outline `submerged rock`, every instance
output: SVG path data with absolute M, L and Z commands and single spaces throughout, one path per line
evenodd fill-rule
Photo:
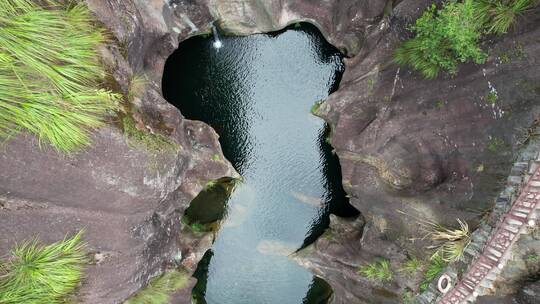
M 291 195 L 296 199 L 301 202 L 315 207 L 319 207 L 322 206 L 323 202 L 321 198 L 319 197 L 311 196 L 298 192 L 292 192 Z
M 287 243 L 282 241 L 276 240 L 264 240 L 259 242 L 256 248 L 258 252 L 265 255 L 288 256 L 293 253 L 297 249 L 295 245 Z

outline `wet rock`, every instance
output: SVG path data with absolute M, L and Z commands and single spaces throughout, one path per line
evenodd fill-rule
M 485 65 L 462 64 L 455 78 L 442 75 L 434 80 L 425 80 L 415 72 L 392 64 L 392 54 L 404 38 L 400 31 L 402 26 L 397 20 L 404 17 L 405 11 L 396 9 L 395 15 L 368 34 L 367 42 L 359 55 L 348 60 L 346 71 L 338 91 L 331 95 L 318 111 L 333 127 L 332 143 L 341 161 L 345 188 L 352 196 L 351 202 L 368 218 L 372 216 L 383 217 L 389 225 L 387 230 L 410 236 L 418 235 L 417 218 L 429 219 L 439 223 L 450 224 L 458 217 L 473 223 L 480 217 L 480 213 L 470 212 L 472 208 L 479 210 L 490 208 L 499 184 L 497 176 L 506 176 L 511 165 L 513 151 L 521 141 L 515 130 L 527 129 L 534 121 L 540 110 L 536 102 L 538 95 L 532 90 L 524 90 L 522 84 L 538 83 L 540 75 L 537 65 L 540 45 L 529 40 L 540 35 L 536 22 L 524 24 L 519 32 L 507 35 L 487 46 L 492 54 Z M 525 55 L 507 64 L 501 64 L 497 55 L 520 44 Z M 496 87 L 500 97 L 496 104 L 488 104 L 485 99 L 490 85 Z M 421 1 L 402 1 L 398 7 L 415 7 Z
M 266 1 L 244 0 L 209 0 L 210 12 L 219 23 L 220 27 L 227 32 L 236 35 L 245 35 L 254 33 L 275 31 L 282 29 L 290 24 L 301 21 L 311 22 L 319 28 L 327 40 L 346 54 L 351 56 L 358 53 L 364 41 L 366 29 L 376 24 L 382 17 L 388 0 L 373 0 L 368 2 L 351 0 L 339 1 L 326 0 L 322 1 L 311 1 L 307 0 L 293 1 Z
M 367 31 L 363 46 L 356 56 L 346 60 L 346 69 L 338 91 L 334 93 L 319 107 L 317 114 L 329 122 L 332 128 L 331 142 L 340 160 L 345 190 L 351 195 L 351 202 L 363 215 L 368 223 L 364 232 L 364 242 L 353 247 L 332 233 L 327 241 L 318 240 L 312 248 L 308 247 L 302 263 L 316 274 L 328 280 L 336 291 L 336 296 L 347 295 L 351 303 L 372 303 L 377 301 L 364 295 L 351 294 L 351 282 L 361 280 L 352 276 L 338 276 L 339 268 L 345 273 L 350 273 L 350 267 L 346 262 L 350 256 L 364 257 L 369 260 L 381 255 L 387 258 L 400 260 L 399 256 L 383 255 L 384 248 L 394 248 L 402 254 L 426 256 L 424 234 L 418 222 L 427 220 L 449 226 L 454 225 L 456 217 L 467 221 L 474 230 L 482 215 L 481 210 L 489 210 L 493 205 L 493 200 L 509 172 L 515 153 L 527 136 L 524 131 L 534 124 L 540 112 L 535 84 L 540 82 L 539 56 L 540 46 L 538 42 L 540 13 L 538 9 L 514 31 L 486 44 L 490 55 L 485 65 L 463 64 L 455 77 L 443 75 L 433 80 L 425 80 L 417 73 L 407 68 L 400 68 L 392 63 L 393 52 L 407 36 L 406 24 L 413 21 L 430 1 L 405 0 L 398 3 L 391 13 Z M 410 285 L 406 278 L 397 278 L 394 285 L 384 286 L 394 293 L 400 293 L 405 287 L 418 288 Z M 495 104 L 491 104 L 485 99 L 491 87 L 495 87 L 499 97 Z M 515 56 L 508 62 L 502 64 L 500 57 L 518 51 L 522 56 Z M 375 284 L 365 283 L 364 287 L 355 286 L 356 290 L 374 290 Z M 334 269 L 321 262 L 323 256 L 325 262 L 339 260 Z M 334 244 L 332 249 L 321 244 Z
M 1 146 L 0 154 L 0 255 L 6 255 L 15 243 L 36 237 L 46 243 L 57 241 L 81 229 L 85 230 L 84 238 L 94 259 L 85 272 L 85 278 L 78 295 L 78 303 L 120 303 L 168 267 L 182 266 L 193 272 L 197 263 L 212 242 L 212 235 L 195 235 L 182 230 L 180 219 L 188 205 L 209 180 L 238 175 L 228 162 L 211 162 L 212 157 L 217 154 L 223 159 L 216 132 L 203 123 L 185 119 L 176 108 L 166 102 L 161 96 L 160 87 L 162 68 L 167 57 L 189 33 L 175 30 L 182 22 L 163 1 L 125 1 L 87 0 L 88 5 L 112 35 L 111 42 L 101 48 L 104 62 L 112 77 L 108 85 L 127 95 L 130 80 L 137 74 L 145 75 L 149 83 L 140 96 L 136 96 L 131 110 L 141 125 L 151 133 L 157 133 L 167 136 L 179 146 L 178 151 L 148 151 L 142 146 L 128 144 L 114 117 L 108 125 L 95 133 L 92 146 L 81 152 L 63 155 L 40 143 L 31 135 L 22 134 Z M 202 9 L 197 9 L 196 18 L 205 19 Z
M 517 292 L 513 294 L 504 296 L 487 296 L 479 297 L 477 301 L 480 304 L 535 304 L 540 302 L 540 281 L 534 282 L 528 282 L 524 284 L 520 284 L 519 288 Z
M 518 303 L 523 304 L 531 304 L 538 303 L 540 300 L 540 281 L 529 283 L 528 283 L 524 285 L 522 289 L 520 290 L 516 296 L 516 299 Z
M 331 215 L 330 228 L 313 244 L 292 255 L 293 259 L 303 266 L 310 270 L 316 275 L 330 283 L 334 292 L 332 303 L 400 303 L 401 299 L 400 286 L 393 282 L 379 282 L 368 279 L 359 274 L 358 270 L 362 266 L 373 262 L 375 257 L 390 259 L 392 271 L 398 276 L 399 263 L 405 261 L 406 257 L 399 247 L 390 242 L 372 238 L 370 231 L 377 229 L 366 223 L 361 216 L 355 219 L 345 219 Z
M 441 76 L 434 80 L 424 80 L 415 72 L 392 64 L 393 51 L 408 34 L 405 28 L 434 0 L 395 0 L 396 7 L 391 8 L 386 0 L 364 1 L 330 1 L 178 0 L 167 2 L 163 0 L 134 1 L 87 0 L 88 5 L 112 34 L 113 41 L 102 48 L 103 60 L 109 68 L 113 80 L 111 85 L 126 94 L 132 76 L 143 72 L 150 81 L 143 96 L 138 96 L 132 107 L 145 128 L 168 136 L 182 147 L 178 152 L 155 155 L 129 146 L 113 122 L 95 135 L 93 148 L 66 157 L 46 148 L 42 149 L 33 136 L 19 136 L 3 146 L 0 154 L 0 224 L 0 253 L 5 253 L 15 242 L 38 235 L 45 241 L 53 242 L 84 227 L 91 250 L 111 253 L 102 263 L 90 266 L 80 294 L 82 303 L 119 303 L 169 264 L 175 264 L 180 249 L 184 267 L 193 268 L 212 239 L 181 232 L 179 217 L 208 180 L 235 174 L 227 163 L 211 161 L 213 154 L 221 155 L 216 133 L 203 123 L 187 120 L 161 97 L 160 82 L 165 60 L 182 39 L 208 31 L 215 20 L 228 33 L 245 34 L 278 30 L 297 21 L 308 21 L 317 25 L 328 40 L 350 57 L 339 89 L 318 109 L 318 114 L 329 122 L 333 131 L 331 141 L 341 162 L 344 184 L 353 204 L 365 216 L 354 221 L 332 218 L 331 228 L 318 241 L 297 254 L 297 260 L 333 285 L 335 303 L 399 303 L 399 294 L 408 284 L 405 278 L 383 286 L 358 276 L 357 267 L 380 256 L 390 259 L 395 270 L 405 258 L 405 253 L 423 252 L 424 244 L 407 240 L 420 234 L 416 217 L 451 225 L 458 217 L 475 225 L 483 210 L 491 207 L 491 200 L 499 190 L 500 178 L 507 175 L 515 147 L 526 138 L 526 130 L 540 113 L 538 102 L 540 75 L 540 30 L 538 9 L 509 34 L 486 42 L 491 54 L 485 65 L 463 64 L 455 77 Z M 485 97 L 491 86 L 497 90 L 499 98 L 495 104 L 488 103 Z M 510 62 L 501 62 L 502 55 L 510 55 Z M 157 171 L 153 169 L 156 158 L 160 165 Z

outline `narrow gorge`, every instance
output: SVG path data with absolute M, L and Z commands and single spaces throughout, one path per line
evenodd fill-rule
M 271 0 L 104 0 L 64 1 L 0 0 L 0 295 L 0 304 L 44 303 L 125 304 L 355 303 L 538 303 L 540 299 L 540 223 L 536 193 L 540 143 L 540 6 L 536 0 L 341 0 Z

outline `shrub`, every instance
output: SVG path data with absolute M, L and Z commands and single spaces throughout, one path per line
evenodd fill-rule
M 70 5 L 68 9 L 53 0 L 43 1 L 52 9 L 44 9 L 31 0 L 2 0 L 0 4 L 0 88 L 0 137 L 6 137 L 21 129 L 26 130 L 37 135 L 40 141 L 52 144 L 58 151 L 69 152 L 74 151 L 90 143 L 90 130 L 102 126 L 107 112 L 118 109 L 119 96 L 101 88 L 100 83 L 106 74 L 98 59 L 97 46 L 104 41 L 104 33 L 94 26 L 94 21 L 88 9 L 81 4 Z
M 364 276 L 369 279 L 375 280 L 381 282 L 388 282 L 393 280 L 393 274 L 390 268 L 390 262 L 386 259 L 381 259 L 379 260 L 362 266 L 358 269 L 358 273 Z
M 164 304 L 169 303 L 171 293 L 186 286 L 189 277 L 186 273 L 179 271 L 170 271 L 151 281 L 146 288 L 142 289 L 133 296 L 127 300 L 124 304 Z
M 417 36 L 405 42 L 395 53 L 395 62 L 401 65 L 409 65 L 423 74 L 427 78 L 434 78 L 443 70 L 455 74 L 458 63 L 472 60 L 477 63 L 483 63 L 487 56 L 480 48 L 478 44 L 481 36 L 481 23 L 475 20 L 474 5 L 473 0 L 466 0 L 461 3 L 453 1 L 445 3 L 442 9 L 437 11 L 435 4 L 426 10 L 411 29 Z
M 40 245 L 37 240 L 26 242 L 13 248 L 11 259 L 6 262 L 0 272 L 0 303 L 5 304 L 50 304 L 65 303 L 66 298 L 73 292 L 81 280 L 86 259 L 84 245 L 81 241 L 82 231 L 72 237 L 46 246 Z
M 443 4 L 442 9 L 437 10 L 435 4 L 427 9 L 411 28 L 414 33 L 415 37 L 403 43 L 396 51 L 394 61 L 401 65 L 408 65 L 421 72 L 425 78 L 435 78 L 442 70 L 455 75 L 458 63 L 472 61 L 479 64 L 485 62 L 486 55 L 479 46 L 479 42 L 483 34 L 488 33 L 501 34 L 506 32 L 519 16 L 538 5 L 539 0 L 465 0 L 461 2 L 451 0 Z
M 487 33 L 502 34 L 506 33 L 517 18 L 523 15 L 524 13 L 538 5 L 539 1 L 537 0 L 477 0 L 475 3 L 476 19 L 481 21 L 484 25 Z

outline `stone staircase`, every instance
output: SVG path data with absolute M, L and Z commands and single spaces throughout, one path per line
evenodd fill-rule
M 508 212 L 504 214 L 489 238 L 481 253 L 471 265 L 468 270 L 459 282 L 436 303 L 445 304 L 460 304 L 474 301 L 479 294 L 483 294 L 482 290 L 493 288 L 492 283 L 503 268 L 507 261 L 511 256 L 510 252 L 513 245 L 522 233 L 528 233 L 527 226 L 534 227 L 536 224 L 536 220 L 540 206 L 540 159 L 538 157 L 531 163 L 529 171 L 524 178 L 524 186 L 519 195 Z
M 532 143 L 521 153 L 520 160 L 515 163 L 508 178 L 506 187 L 497 198 L 489 221 L 492 225 L 483 224 L 472 233 L 471 242 L 465 251 L 463 264 L 470 265 L 459 281 L 457 265 L 450 265 L 444 272 L 454 282 L 458 282 L 444 294 L 437 289 L 437 281 L 431 283 L 427 290 L 415 298 L 415 303 L 420 304 L 436 303 L 443 304 L 462 304 L 474 302 L 478 296 L 490 294 L 494 288 L 493 284 L 508 260 L 512 258 L 512 247 L 522 234 L 530 233 L 530 229 L 538 225 L 537 220 L 540 216 L 540 143 Z

